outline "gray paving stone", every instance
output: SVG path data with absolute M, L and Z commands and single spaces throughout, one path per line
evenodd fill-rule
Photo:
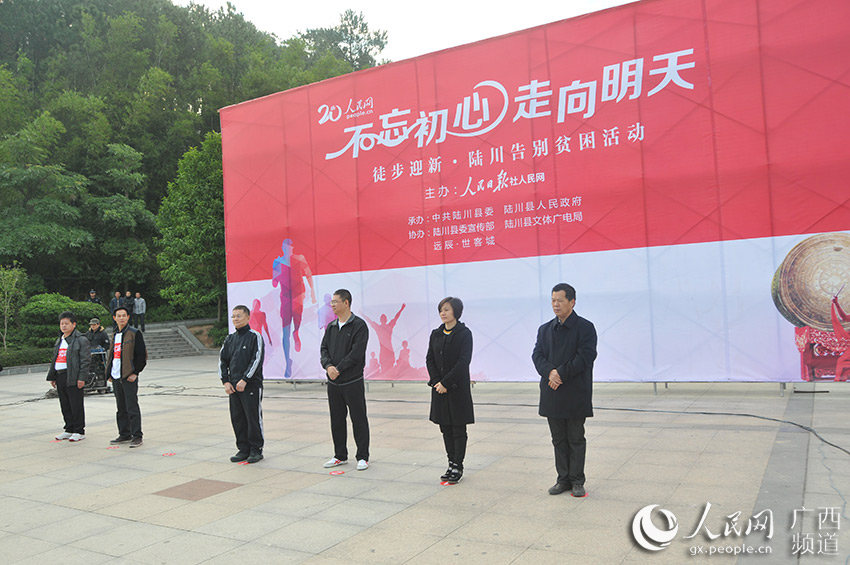
M 225 396 L 216 377 L 216 358 L 151 360 L 143 376 L 140 399 L 146 443 L 141 450 L 109 449 L 108 441 L 115 436 L 114 399 L 107 397 L 86 398 L 87 440 L 78 444 L 50 443 L 60 418 L 56 399 L 8 405 L 0 411 L 0 423 L 17 434 L 0 442 L 0 554 L 3 562 L 221 563 L 245 560 L 288 563 L 535 563 L 682 563 L 693 559 L 687 549 L 702 538 L 682 539 L 694 530 L 707 503 L 711 505 L 707 526 L 721 532 L 727 516 L 740 510 L 740 522 L 766 507 L 777 517 L 771 562 L 819 563 L 815 558 L 791 556 L 787 514 L 796 508 L 840 507 L 850 496 L 850 457 L 796 426 L 744 415 L 753 414 L 811 425 L 825 438 L 847 449 L 850 444 L 847 416 L 850 385 L 839 383 L 798 384 L 799 389 L 830 390 L 829 394 L 779 394 L 775 383 L 677 383 L 653 393 L 651 384 L 598 384 L 595 389 L 596 417 L 588 421 L 587 499 L 546 494 L 555 477 L 548 426 L 536 413 L 537 384 L 479 383 L 474 390 L 477 423 L 471 426 L 465 479 L 451 488 L 437 484 L 446 462 L 438 427 L 427 421 L 427 398 L 420 383 L 369 383 L 368 401 L 372 426 L 372 466 L 362 473 L 347 465 L 343 476 L 332 476 L 322 466 L 332 452 L 324 387 L 314 384 L 267 383 L 265 401 L 266 459 L 254 466 L 237 466 L 227 460 L 235 452 Z M 649 555 L 632 541 L 631 524 L 638 510 L 654 503 L 676 514 L 679 533 L 668 549 Z M 200 478 L 236 483 L 240 486 L 194 503 L 152 494 Z M 3 394 L 16 400 L 40 397 L 45 387 L 30 376 L 2 374 Z M 839 536 L 837 562 L 847 560 L 850 541 Z

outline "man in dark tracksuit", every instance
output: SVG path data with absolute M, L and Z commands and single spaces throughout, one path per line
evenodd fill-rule
M 586 497 L 584 471 L 586 451 L 586 442 L 584 428 L 586 417 L 593 417 L 592 398 L 593 363 L 596 358 L 597 335 L 593 324 L 574 312 L 576 293 L 573 287 L 564 283 L 560 283 L 552 289 L 552 308 L 556 317 L 540 326 L 532 356 L 536 370 L 541 377 L 540 390 L 539 415 L 548 419 L 555 455 L 555 464 L 558 475 L 556 484 L 549 489 L 549 494 L 556 495 L 571 490 L 574 497 Z
M 142 333 L 129 326 L 130 313 L 126 307 L 118 306 L 113 314 L 117 329 L 113 334 L 107 356 L 106 369 L 106 376 L 112 382 L 117 408 L 116 418 L 119 434 L 110 444 L 129 443 L 129 448 L 136 448 L 142 445 L 141 413 L 138 401 L 139 373 L 146 367 L 147 353 Z
M 57 390 L 64 422 L 64 432 L 56 436 L 57 440 L 67 440 L 77 442 L 85 438 L 84 386 L 89 373 L 90 359 L 90 342 L 76 329 L 77 319 L 72 312 L 63 312 L 60 316 L 60 329 L 62 334 L 56 341 L 51 364 L 46 378 Z
M 348 458 L 346 413 L 350 411 L 356 447 L 357 470 L 366 470 L 369 464 L 369 428 L 366 409 L 364 372 L 369 331 L 365 321 L 351 312 L 351 293 L 344 288 L 334 292 L 331 306 L 337 318 L 326 327 L 321 346 L 321 363 L 328 377 L 327 388 L 334 452 L 334 457 L 323 465 L 326 469 L 347 463 Z
M 263 459 L 263 449 L 264 443 L 261 405 L 263 389 L 263 365 L 264 353 L 263 340 L 260 334 L 249 327 L 250 311 L 244 304 L 233 308 L 231 319 L 236 331 L 226 337 L 220 353 L 219 375 L 230 400 L 230 412 L 232 425 L 236 438 L 238 453 L 229 459 L 233 462 L 242 462 L 255 463 Z

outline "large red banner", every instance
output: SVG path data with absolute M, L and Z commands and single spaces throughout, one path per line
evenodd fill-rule
M 850 4 L 841 0 L 658 0 L 636 3 L 324 81 L 222 109 L 228 274 L 230 284 L 273 279 L 272 266 L 287 238 L 312 276 L 780 237 L 850 229 L 850 158 L 850 56 Z

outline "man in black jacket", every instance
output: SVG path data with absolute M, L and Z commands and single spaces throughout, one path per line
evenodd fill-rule
M 120 299 L 120 304 L 127 309 L 130 318 L 130 322 L 127 322 L 133 327 L 138 327 L 135 321 L 135 300 L 132 294 L 129 290 L 125 292 L 125 296 Z
M 89 370 L 90 358 L 90 346 L 88 340 L 76 330 L 77 318 L 72 312 L 64 312 L 60 314 L 59 325 L 62 333 L 55 343 L 51 364 L 46 378 L 57 391 L 64 422 L 64 432 L 56 436 L 57 440 L 67 440 L 75 442 L 85 439 L 84 389 Z
M 225 338 L 220 354 L 219 376 L 229 397 L 230 415 L 238 449 L 238 453 L 229 459 L 233 462 L 247 461 L 252 464 L 262 460 L 264 443 L 261 405 L 263 390 L 263 379 L 264 343 L 260 334 L 249 327 L 250 311 L 245 305 L 238 305 L 232 311 L 231 319 L 236 330 Z
M 125 306 L 118 306 L 113 315 L 117 328 L 112 337 L 106 363 L 106 375 L 112 383 L 117 407 L 116 418 L 119 434 L 110 444 L 129 443 L 131 449 L 142 445 L 141 413 L 138 401 L 138 374 L 146 367 L 147 353 L 142 333 L 129 326 L 130 313 Z
M 574 312 L 576 293 L 574 287 L 560 282 L 552 290 L 552 309 L 556 317 L 540 326 L 532 356 L 536 370 L 541 377 L 540 390 L 539 415 L 548 419 L 555 455 L 555 463 L 558 476 L 556 484 L 549 489 L 549 494 L 557 495 L 571 489 L 574 497 L 586 497 L 584 472 L 586 449 L 584 426 L 587 417 L 592 417 L 592 368 L 596 357 L 597 335 L 593 324 Z
M 369 428 L 366 409 L 364 373 L 369 332 L 365 321 L 351 312 L 352 293 L 345 289 L 335 291 L 330 304 L 337 318 L 326 327 L 321 346 L 321 363 L 327 374 L 327 391 L 335 456 L 323 465 L 326 469 L 347 463 L 348 456 L 346 412 L 350 412 L 357 452 L 357 470 L 366 470 L 369 464 Z
M 121 305 L 121 295 L 119 291 L 115 291 L 114 296 L 110 301 L 109 306 L 111 316 L 114 315 L 115 310 Z

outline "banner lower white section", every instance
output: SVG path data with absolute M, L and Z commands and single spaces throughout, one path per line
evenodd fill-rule
M 285 296 L 282 314 L 280 290 L 269 279 L 228 284 L 229 308 L 243 304 L 256 311 L 251 324 L 266 340 L 265 378 L 284 378 L 287 364 L 282 338 L 288 337 L 292 379 L 323 379 L 319 353 L 324 324 L 333 319 L 329 304 L 332 293 L 342 287 L 353 294 L 352 312 L 370 321 L 370 336 L 367 354 L 367 379 L 426 380 L 425 357 L 430 331 L 440 324 L 436 304 L 447 295 L 461 298 L 464 304 L 462 319 L 474 334 L 473 381 L 538 381 L 531 357 L 538 326 L 553 317 L 550 306 L 551 287 L 562 281 L 577 288 L 576 312 L 594 323 L 599 337 L 594 376 L 596 381 L 670 382 L 703 381 L 795 381 L 800 379 L 800 355 L 795 346 L 794 327 L 779 314 L 771 298 L 771 279 L 787 252 L 808 235 L 794 236 L 600 252 L 313 276 L 316 300 L 313 304 L 307 279 L 300 323 L 294 319 L 285 328 L 281 316 L 297 318 L 299 297 Z M 256 312 L 264 314 L 268 329 L 257 327 L 262 319 Z M 297 326 L 300 348 L 292 334 Z

